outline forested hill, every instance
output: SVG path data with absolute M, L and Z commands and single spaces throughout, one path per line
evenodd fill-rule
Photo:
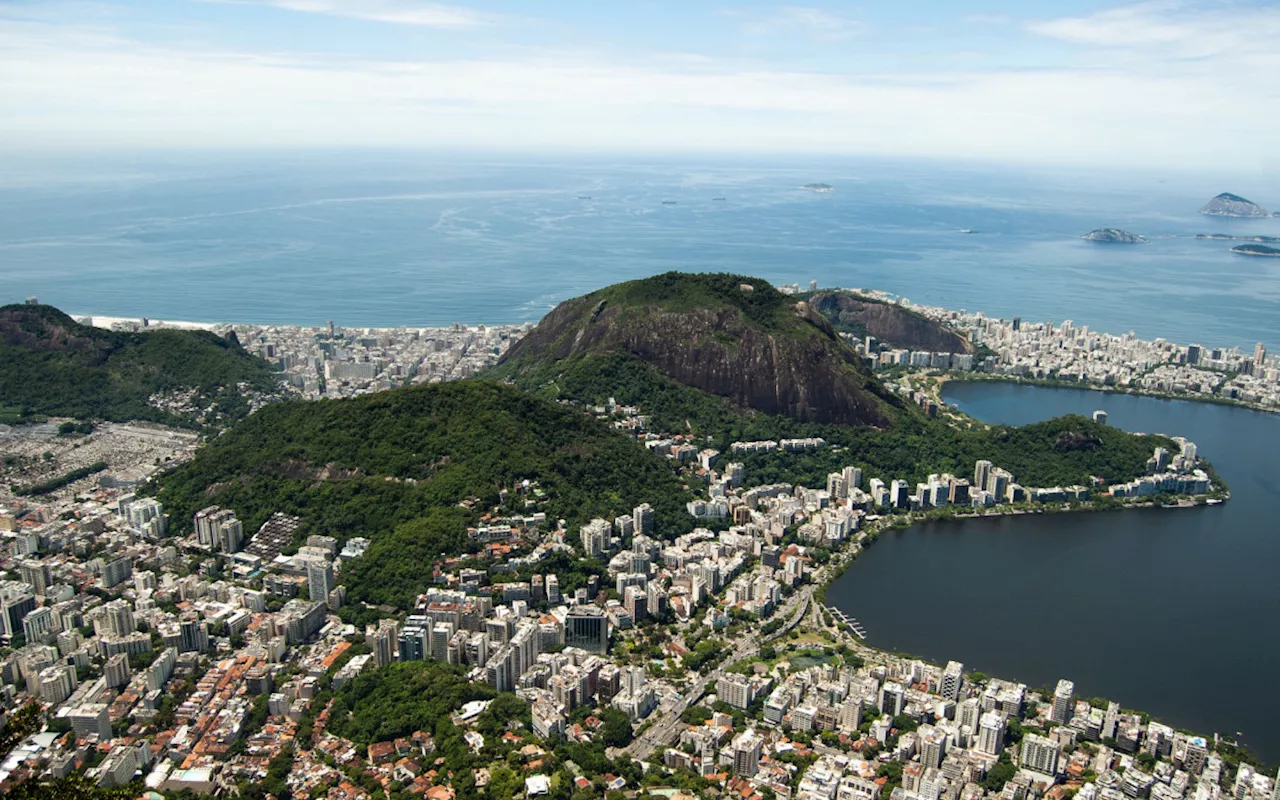
M 614 285 L 560 304 L 513 347 L 491 374 L 532 388 L 562 378 L 574 382 L 577 365 L 630 360 L 641 362 L 660 378 L 724 400 L 739 410 L 785 417 L 800 422 L 889 428 L 893 426 L 899 401 L 880 385 L 862 359 L 809 304 L 783 294 L 765 280 L 740 275 L 671 273 Z
M 351 577 L 358 585 L 355 596 L 381 602 L 401 600 L 415 581 L 424 583 L 431 560 L 472 549 L 465 529 L 499 502 L 499 493 L 527 479 L 536 485 L 535 505 L 526 512 L 524 497 L 510 496 L 511 513 L 546 512 L 550 520 L 564 518 L 575 524 L 597 516 L 617 516 L 646 501 L 655 507 L 660 532 L 683 532 L 692 526 L 683 506 L 690 496 L 667 461 L 581 411 L 537 398 L 513 387 L 482 381 L 464 381 L 392 390 L 350 399 L 275 403 L 262 409 L 203 447 L 192 461 L 160 479 L 159 496 L 180 528 L 189 528 L 194 512 L 212 503 L 234 509 L 250 533 L 277 510 L 303 517 L 305 533 L 371 537 L 375 542 Z M 470 510 L 458 505 L 473 498 Z
M 267 393 L 277 391 L 278 383 L 269 364 L 248 353 L 233 339 L 224 339 L 210 332 L 165 329 L 142 333 L 117 332 L 81 325 L 55 307 L 36 305 L 0 306 L 0 407 L 11 420 L 37 415 L 62 416 L 119 421 L 144 420 L 189 426 L 204 422 L 228 422 L 245 415 L 249 409 L 238 387 Z M 193 391 L 184 410 L 175 406 L 164 408 L 149 401 L 155 395 L 170 396 Z

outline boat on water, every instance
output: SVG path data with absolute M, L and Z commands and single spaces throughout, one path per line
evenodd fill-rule
M 591 196 L 585 195 L 579 195 L 576 199 L 583 200 L 591 200 L 592 198 Z
M 1223 500 L 1219 498 L 1211 498 L 1205 501 L 1209 505 L 1221 505 L 1223 502 Z
M 662 204 L 667 205 L 676 205 L 678 201 L 670 200 L 664 200 L 663 199 Z
M 976 230 L 967 228 L 958 230 L 962 234 L 973 234 L 977 232 Z
M 715 197 L 711 199 L 714 201 L 724 201 L 727 199 L 724 197 Z

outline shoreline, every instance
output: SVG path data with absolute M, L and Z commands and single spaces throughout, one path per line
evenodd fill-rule
M 1029 378 L 978 372 L 964 373 L 948 372 L 935 376 L 928 376 L 936 383 L 937 399 L 943 405 L 942 391 L 947 383 L 984 382 L 1000 382 L 1052 388 L 1072 389 L 1110 394 L 1123 394 L 1172 401 L 1210 404 L 1234 407 L 1271 414 L 1280 413 L 1280 407 L 1266 406 L 1228 398 L 1200 395 L 1180 395 L 1132 387 L 1119 387 L 1102 384 L 1085 383 L 1039 378 Z
M 944 371 L 937 375 L 931 375 L 928 367 L 904 373 L 927 376 L 934 382 L 935 400 L 941 405 L 947 405 L 942 397 L 943 389 L 948 382 L 1000 381 L 1009 383 L 1133 395 L 1167 400 L 1226 405 L 1267 413 L 1280 413 L 1280 406 L 1271 406 L 1230 398 L 1198 394 L 1178 394 L 1128 386 L 1118 386 L 1099 383 L 1071 381 L 1051 378 L 1037 378 L 976 371 L 964 372 Z M 269 323 L 243 322 L 239 323 L 157 319 L 147 317 L 148 329 L 216 330 L 251 327 L 264 328 L 322 329 L 324 325 L 309 325 L 293 323 Z M 466 328 L 528 328 L 537 323 L 525 322 L 501 323 L 454 323 L 450 325 L 346 326 L 353 330 L 376 331 L 414 330 L 443 330 L 459 324 Z M 141 325 L 144 317 L 128 317 L 104 315 L 68 313 L 75 320 L 87 319 L 93 327 L 109 330 L 115 324 Z
M 812 601 L 819 604 L 819 614 L 826 615 L 829 609 L 836 610 L 861 626 L 865 625 L 850 611 L 829 600 L 830 591 L 854 566 L 866 549 L 886 533 L 902 533 L 922 523 L 949 521 L 941 515 L 932 519 L 927 515 L 904 522 L 902 517 L 882 517 L 848 539 L 832 552 L 832 557 L 822 581 L 815 585 Z M 865 638 L 856 634 L 846 622 L 835 617 L 829 627 L 823 617 L 821 630 L 837 637 L 836 642 L 849 646 L 855 653 L 860 651 L 869 655 L 917 660 L 937 666 L 941 665 L 936 659 L 905 651 L 890 649 L 873 643 L 869 629 Z M 993 518 L 1037 514 L 1120 511 L 1136 509 L 1169 508 L 1156 503 L 1124 503 L 1106 508 L 1088 507 L 1042 511 L 1013 509 L 988 513 L 955 515 L 950 521 L 965 521 L 983 518 Z M 1134 713 L 1145 713 L 1152 719 L 1178 729 L 1178 725 L 1170 721 L 1168 716 L 1141 711 L 1135 712 L 1133 707 L 1122 703 L 1122 709 Z M 988 677 L 1018 682 L 1022 679 L 1001 674 Z M 1270 768 L 1269 764 L 1250 750 L 1250 754 L 1266 769 Z M 1190 502 L 1177 508 L 1199 507 L 1198 503 Z M 1216 741 L 1222 732 L 1214 732 L 1212 738 Z
M 1095 500 L 1081 501 L 1079 505 L 1072 507 L 1044 504 L 1036 506 L 1030 504 L 999 507 L 994 510 L 961 514 L 956 513 L 948 514 L 909 512 L 904 515 L 881 515 L 840 546 L 835 552 L 844 556 L 837 571 L 822 583 L 821 592 L 824 599 L 829 588 L 849 570 L 866 547 L 887 532 L 903 532 L 917 525 L 936 522 L 966 522 L 974 520 L 1027 516 L 1118 512 L 1136 510 L 1176 510 L 1196 508 L 1214 508 L 1230 500 L 1230 489 L 1224 489 L 1214 494 L 1194 496 L 1207 498 L 1205 503 L 1197 502 L 1189 495 L 1175 495 L 1173 506 L 1144 499 L 1138 502 L 1119 500 L 1101 507 Z M 857 549 L 849 552 L 849 542 L 857 543 Z M 1220 503 L 1208 503 L 1208 499 L 1217 499 Z
M 273 328 L 324 329 L 326 324 L 238 322 L 206 322 L 160 319 L 145 317 L 127 317 L 64 312 L 75 320 L 89 320 L 92 327 L 110 330 L 112 325 L 120 324 L 141 326 L 144 318 L 149 323 L 145 330 L 170 329 L 216 331 L 220 329 L 250 328 Z M 506 323 L 452 323 L 448 325 L 419 325 L 377 326 L 355 325 L 338 326 L 353 330 L 367 331 L 430 330 L 446 330 L 455 325 L 461 325 L 466 328 L 519 328 L 537 324 L 529 322 L 510 322 Z

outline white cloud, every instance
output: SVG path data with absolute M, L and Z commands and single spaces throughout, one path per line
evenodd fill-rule
M 1258 49 L 1169 65 L 1142 55 L 1145 45 L 1092 67 L 1045 70 L 946 70 L 912 73 L 812 72 L 662 54 L 625 64 L 607 55 L 564 52 L 531 56 L 460 59 L 352 59 L 160 46 L 97 30 L 0 18 L 0 108 L 0 140 L 11 146 L 309 147 L 330 146 L 424 146 L 501 148 L 783 151 L 814 153 L 859 153 L 1187 168 L 1198 165 L 1257 169 L 1279 166 L 1271 135 L 1280 87 L 1280 54 Z
M 298 12 L 320 14 L 387 23 L 442 28 L 461 28 L 489 24 L 495 20 L 495 16 L 461 7 L 419 0 L 212 0 L 216 2 L 225 2 L 271 6 Z
M 1108 9 L 1084 16 L 1064 17 L 1033 22 L 1027 26 L 1033 34 L 1077 45 L 1141 52 L 1177 58 L 1229 57 L 1260 50 L 1274 52 L 1274 38 L 1280 34 L 1280 7 L 1227 2 L 1211 4 L 1183 2 L 1176 0 L 1157 0 Z
M 837 13 L 814 7 L 802 6 L 784 6 L 775 14 L 759 17 L 751 16 L 739 11 L 726 11 L 728 15 L 746 18 L 742 28 L 749 36 L 799 35 L 812 40 L 830 42 L 846 40 L 863 34 L 868 27 L 860 21 Z

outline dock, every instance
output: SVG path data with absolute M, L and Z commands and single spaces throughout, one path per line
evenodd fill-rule
M 838 625 L 842 625 L 846 627 L 861 639 L 865 641 L 868 637 L 865 629 L 857 619 L 849 615 L 837 608 L 823 604 L 822 608 L 836 620 Z

